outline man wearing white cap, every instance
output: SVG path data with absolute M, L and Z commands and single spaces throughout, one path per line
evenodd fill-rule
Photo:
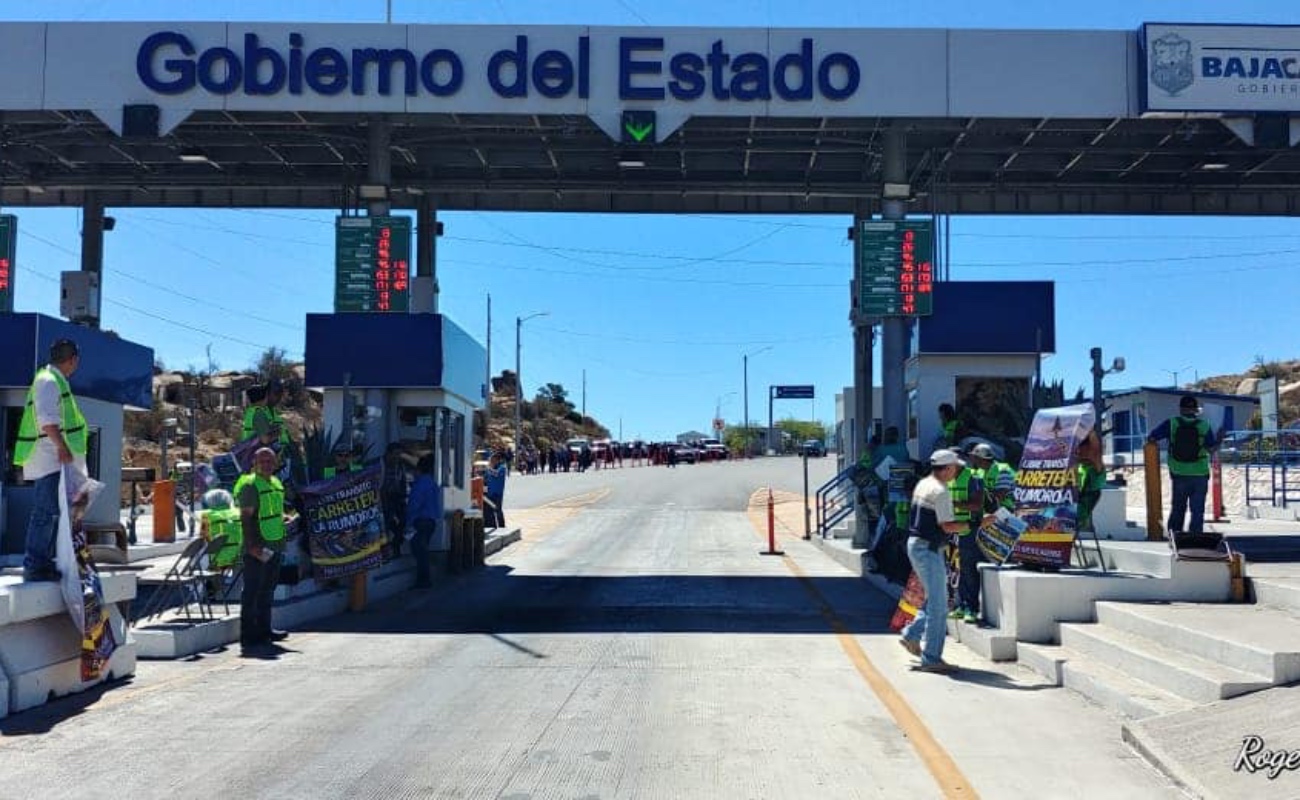
M 913 496 L 907 548 L 909 559 L 924 589 L 925 601 L 913 621 L 901 630 L 903 648 L 921 659 L 919 670 L 929 672 L 949 672 L 953 667 L 942 660 L 948 605 L 946 570 L 942 552 L 947 533 L 961 533 L 966 524 L 955 519 L 952 501 L 947 485 L 965 465 L 953 450 L 941 449 L 930 455 L 931 473 L 917 484 Z

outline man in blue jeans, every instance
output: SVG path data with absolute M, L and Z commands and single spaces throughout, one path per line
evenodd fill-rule
M 489 466 L 484 475 L 484 493 L 486 501 L 484 505 L 484 515 L 485 525 L 489 528 L 499 528 L 505 526 L 502 507 L 504 491 L 508 469 L 501 453 L 497 452 L 491 456 Z
M 1172 505 L 1168 523 L 1169 534 L 1173 535 L 1185 532 L 1198 535 L 1204 533 L 1204 513 L 1210 473 L 1210 452 L 1217 447 L 1217 441 L 1208 422 L 1199 417 L 1199 404 L 1195 396 L 1188 394 L 1180 398 L 1180 414 L 1160 424 L 1148 434 L 1148 442 L 1169 441 L 1167 463 L 1171 479 Z
M 444 524 L 444 504 L 441 487 L 437 485 L 433 475 L 435 466 L 434 457 L 430 454 L 422 457 L 417 464 L 415 480 L 411 487 L 405 513 L 406 523 L 411 532 L 411 551 L 415 560 L 416 570 L 415 588 L 431 588 L 430 542 L 435 541 L 440 526 Z
M 49 364 L 37 371 L 28 393 L 14 449 L 14 464 L 23 467 L 24 480 L 34 481 L 34 500 L 26 534 L 26 551 L 24 561 L 24 581 L 58 581 L 61 576 L 55 564 L 56 536 L 60 514 L 58 498 L 63 464 L 74 464 L 84 472 L 88 430 L 67 380 L 79 366 L 79 350 L 75 342 L 62 338 L 52 345 Z
M 930 457 L 931 473 L 917 484 L 912 497 L 912 509 L 907 547 L 909 559 L 924 589 L 925 600 L 912 622 L 902 629 L 900 644 L 911 654 L 922 659 L 918 670 L 928 672 L 950 672 L 954 667 L 942 660 L 948 608 L 946 569 L 942 552 L 947 533 L 962 533 L 967 524 L 955 520 L 953 505 L 947 486 L 965 465 L 953 450 L 942 449 L 934 452 Z

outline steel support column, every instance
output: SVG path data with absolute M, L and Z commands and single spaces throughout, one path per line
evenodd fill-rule
M 886 317 L 882 323 L 881 371 L 882 377 L 883 424 L 887 427 L 895 426 L 905 435 L 907 429 L 904 376 L 904 363 L 907 357 L 908 341 L 912 320 L 904 317 Z M 898 126 L 887 131 L 884 136 L 882 179 L 884 183 L 907 184 L 907 173 L 905 132 Z M 903 219 L 906 214 L 906 200 L 885 199 L 882 204 L 882 217 L 887 220 Z M 929 452 L 918 452 L 918 456 L 925 458 Z
M 389 214 L 391 206 L 387 193 L 391 191 L 391 127 L 387 118 L 381 115 L 370 115 L 367 124 L 369 152 L 367 175 L 367 184 L 373 186 L 381 186 L 385 188 L 385 196 L 381 199 L 371 199 L 367 201 L 367 209 L 370 216 L 381 216 Z
M 98 297 L 92 297 L 92 305 L 87 316 L 80 321 L 92 328 L 100 328 L 100 300 L 103 289 L 102 280 L 103 272 L 105 213 L 103 202 L 93 193 L 88 193 L 82 207 L 81 252 L 81 271 L 96 274 L 100 286 Z
M 437 207 L 433 197 L 427 193 L 418 198 L 416 227 L 417 233 L 416 273 L 412 282 L 411 309 L 412 313 L 438 313 L 439 301 L 439 289 L 437 280 L 436 253 L 438 232 Z

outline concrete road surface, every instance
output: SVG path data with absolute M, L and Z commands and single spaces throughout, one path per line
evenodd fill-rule
M 616 470 L 577 476 L 511 477 L 505 511 L 525 527 L 524 540 L 494 557 L 486 571 L 446 578 L 433 591 L 413 592 L 293 634 L 278 658 L 245 659 L 232 649 L 177 663 L 144 663 L 131 683 L 71 698 L 0 721 L 0 798 L 798 798 L 1157 798 L 1181 796 L 1121 744 L 1118 722 L 1067 691 L 1051 688 L 1015 666 L 995 666 L 950 643 L 947 657 L 964 668 L 952 677 L 918 673 L 887 627 L 893 604 L 798 538 L 781 538 L 786 557 L 759 555 L 764 542 L 746 505 L 755 489 L 772 484 L 790 491 L 803 483 L 797 459 Z M 829 475 L 832 459 L 820 459 L 820 476 Z

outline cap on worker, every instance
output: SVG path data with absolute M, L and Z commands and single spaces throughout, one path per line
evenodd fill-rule
M 950 449 L 941 449 L 935 451 L 930 458 L 930 464 L 936 467 L 940 467 L 954 465 L 964 465 L 964 462 L 961 460 L 956 452 Z
M 79 348 L 75 341 L 65 338 L 56 340 L 51 346 L 50 351 L 50 362 L 54 364 L 61 363 L 79 355 Z
M 977 458 L 991 460 L 995 460 L 996 456 L 994 451 L 989 444 L 981 442 L 973 445 L 969 451 L 969 456 Z
M 1197 399 L 1194 395 L 1188 394 L 1181 397 L 1179 405 L 1180 410 L 1183 409 L 1199 410 L 1199 403 Z
M 333 447 L 331 451 L 333 455 L 351 455 L 353 449 L 350 444 L 345 440 L 336 443 Z

